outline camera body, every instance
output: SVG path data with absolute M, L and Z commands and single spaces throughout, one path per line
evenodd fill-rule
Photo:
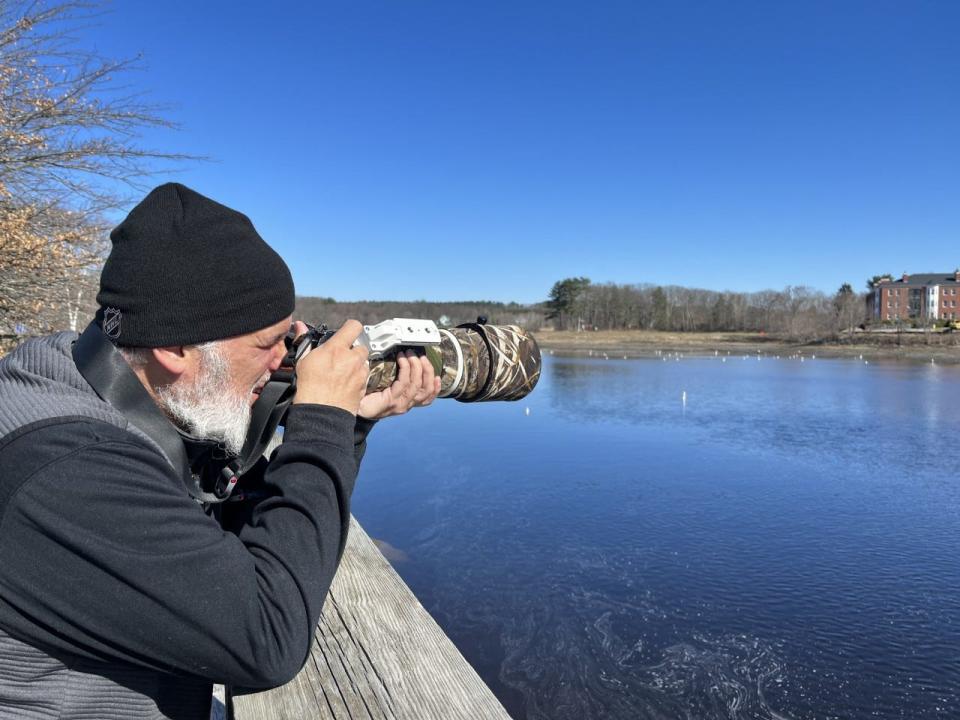
M 516 325 L 488 325 L 481 316 L 476 323 L 468 323 L 452 328 L 440 328 L 432 321 L 423 319 L 397 318 L 366 326 L 356 342 L 367 347 L 370 360 L 367 393 L 376 392 L 390 386 L 398 376 L 397 353 L 408 349 L 427 356 L 441 380 L 440 397 L 448 397 L 463 402 L 521 399 L 533 390 L 540 376 L 542 355 L 533 336 Z M 331 337 L 335 332 L 321 324 L 296 337 L 291 333 L 286 337 L 287 354 L 279 369 L 272 374 L 253 407 L 248 435 L 240 456 L 231 460 L 220 472 L 212 492 L 203 496 L 206 502 L 222 502 L 230 497 L 239 477 L 255 465 L 273 439 L 277 429 L 282 424 L 296 391 L 296 363 L 308 353 Z
M 432 320 L 406 318 L 392 318 L 373 325 L 366 325 L 354 344 L 366 346 L 373 373 L 377 363 L 395 358 L 397 353 L 407 350 L 412 350 L 418 354 L 428 356 L 438 377 L 442 370 L 442 356 L 439 350 L 442 343 L 442 332 Z M 292 361 L 293 365 L 312 349 L 325 342 L 335 333 L 324 325 L 308 327 L 308 332 L 299 337 L 288 336 L 287 341 L 288 351 L 292 351 Z M 368 393 L 379 389 L 376 382 L 368 382 Z

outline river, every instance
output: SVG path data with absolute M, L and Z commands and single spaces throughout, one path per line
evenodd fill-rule
M 960 433 L 960 368 L 905 363 L 719 355 L 644 359 L 545 357 L 543 377 L 533 394 L 520 402 L 465 405 L 448 400 L 375 427 L 354 498 L 354 512 L 369 534 L 389 544 L 393 565 L 515 718 L 797 718 L 960 718 L 960 458 L 954 449 Z

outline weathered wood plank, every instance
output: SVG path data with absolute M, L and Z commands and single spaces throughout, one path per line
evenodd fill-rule
M 352 521 L 347 548 L 327 599 L 307 664 L 292 682 L 278 689 L 234 698 L 235 720 L 298 720 L 308 718 L 343 720 L 425 720 L 510 719 L 503 707 L 407 587 L 359 525 Z

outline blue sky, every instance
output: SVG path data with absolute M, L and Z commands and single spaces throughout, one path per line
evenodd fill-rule
M 845 281 L 860 289 L 871 274 L 952 270 L 960 264 L 960 4 L 953 2 L 429 2 L 168 2 L 118 2 L 77 40 L 112 58 L 142 53 L 144 68 L 129 79 L 183 126 L 177 133 L 150 132 L 146 145 L 213 157 L 213 162 L 191 164 L 173 178 L 246 213 L 292 267 L 299 294 L 331 296 L 339 300 L 400 299 L 540 301 L 559 278 L 585 275 L 595 282 L 671 284 L 746 291 L 805 284 L 831 293 Z

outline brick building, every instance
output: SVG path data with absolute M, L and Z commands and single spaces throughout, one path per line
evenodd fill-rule
M 904 274 L 899 280 L 893 280 L 891 276 L 882 277 L 875 282 L 867 298 L 869 317 L 875 321 L 894 321 L 898 319 L 905 321 L 929 321 L 941 319 L 951 320 L 960 319 L 960 269 L 952 273 L 929 273 L 912 275 Z

